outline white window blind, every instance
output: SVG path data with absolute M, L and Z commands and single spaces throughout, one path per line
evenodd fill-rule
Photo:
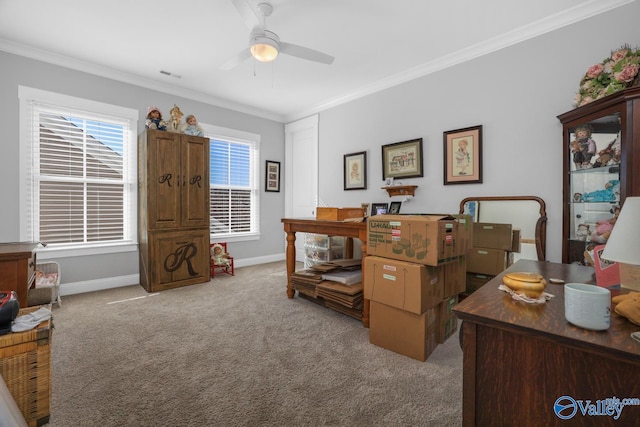
M 259 209 L 258 188 L 258 145 L 256 141 L 241 139 L 218 132 L 208 131 L 207 126 L 203 125 L 206 134 L 210 139 L 210 225 L 212 238 L 219 239 L 253 235 L 258 233 L 258 213 Z
M 130 118 L 107 115 L 98 112 L 84 111 L 30 99 L 26 111 L 30 116 L 29 149 L 31 158 L 30 167 L 30 186 L 27 199 L 27 210 L 30 214 L 30 239 L 46 242 L 50 247 L 91 246 L 106 244 L 135 242 L 135 207 L 136 202 L 135 143 Z

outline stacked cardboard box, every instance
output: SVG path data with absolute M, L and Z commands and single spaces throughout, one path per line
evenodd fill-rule
M 368 219 L 367 256 L 365 260 L 364 297 L 370 301 L 370 343 L 424 362 L 435 348 L 457 330 L 457 321 L 450 308 L 457 302 L 457 295 L 465 290 L 466 253 L 469 248 L 472 236 L 470 219 L 466 216 L 434 215 L 377 215 Z
M 506 269 L 513 263 L 514 252 L 520 252 L 520 230 L 512 228 L 511 224 L 491 223 L 484 223 L 480 222 L 473 225 L 472 247 L 468 253 L 466 294 L 470 294 Z

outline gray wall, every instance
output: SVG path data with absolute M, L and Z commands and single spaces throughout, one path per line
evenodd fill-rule
M 320 199 L 328 206 L 358 206 L 363 202 L 387 202 L 401 198 L 390 199 L 382 187 L 381 145 L 423 137 L 424 178 L 403 179 L 402 183 L 418 185 L 415 198 L 403 205 L 401 212 L 454 213 L 458 211 L 460 200 L 470 196 L 536 195 L 546 201 L 548 218 L 547 260 L 561 262 L 562 204 L 562 133 L 561 125 L 556 116 L 573 108 L 572 102 L 580 80 L 588 66 L 601 61 L 622 44 L 640 45 L 637 18 L 640 14 L 640 2 L 635 2 L 610 12 L 476 59 L 325 111 L 320 114 Z M 483 124 L 483 184 L 443 185 L 443 132 Z M 367 150 L 368 190 L 343 191 L 343 175 L 334 171 L 342 169 L 343 154 Z
M 284 214 L 284 193 L 263 193 L 264 159 L 284 162 L 284 127 L 282 123 L 147 89 L 11 54 L 0 52 L 0 67 L 2 74 L 0 81 L 0 127 L 3 131 L 0 163 L 0 197 L 1 203 L 0 242 L 19 241 L 19 190 L 16 180 L 19 175 L 19 111 L 18 86 L 21 85 L 136 109 L 140 112 L 138 133 L 142 131 L 148 106 L 158 106 L 166 117 L 175 102 L 185 114 L 195 114 L 200 122 L 254 133 L 261 135 L 260 183 L 261 195 L 261 235 L 259 241 L 235 242 L 230 244 L 230 250 L 237 259 L 248 261 L 273 256 L 281 258 L 283 253 L 283 235 L 280 219 Z M 115 276 L 126 276 L 138 274 L 138 253 L 119 254 L 56 259 L 61 264 L 62 284 L 95 280 Z
M 324 111 L 320 113 L 320 198 L 327 206 L 357 206 L 362 202 L 389 202 L 387 194 L 382 190 L 381 145 L 422 137 L 424 141 L 425 174 L 423 178 L 402 180 L 406 183 L 419 185 L 415 198 L 403 206 L 403 212 L 457 212 L 460 199 L 476 195 L 538 195 L 546 201 L 548 214 L 548 260 L 561 260 L 562 172 L 562 146 L 561 125 L 555 116 L 573 108 L 572 101 L 580 79 L 588 66 L 600 61 L 621 44 L 640 45 L 636 19 L 640 14 L 640 1 L 621 8 L 468 62 Z M 19 238 L 18 186 L 14 184 L 18 175 L 18 85 L 26 86 L 139 109 L 141 131 L 147 106 L 157 105 L 167 112 L 175 102 L 187 113 L 195 113 L 201 122 L 262 134 L 260 182 L 264 177 L 264 160 L 284 161 L 284 126 L 277 122 L 6 53 L 0 52 L 0 126 L 4 130 L 0 160 L 0 194 L 1 206 L 0 241 L 13 241 Z M 443 131 L 478 125 L 484 125 L 483 152 L 484 180 L 482 184 L 443 186 Z M 238 242 L 231 245 L 234 256 L 241 260 L 258 260 L 282 255 L 284 242 L 280 219 L 284 213 L 284 193 L 263 193 L 261 197 L 261 239 L 257 242 Z M 138 274 L 137 254 L 96 256 L 60 259 L 64 283 Z M 368 155 L 368 190 L 343 191 L 342 170 L 343 154 L 367 150 Z

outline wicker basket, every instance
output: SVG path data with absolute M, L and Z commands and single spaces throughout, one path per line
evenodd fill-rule
M 48 262 L 38 263 L 36 266 L 36 271 L 40 271 L 45 274 L 57 273 L 57 278 L 55 282 L 56 283 L 51 286 L 32 287 L 28 292 L 28 300 L 27 305 L 32 306 L 46 304 L 56 302 L 60 307 L 61 303 L 60 291 L 59 293 L 61 275 L 59 263 L 53 261 Z
M 48 423 L 50 415 L 51 375 L 51 341 L 52 325 L 51 320 L 47 320 L 34 329 L 18 333 L 11 333 L 0 336 L 0 374 L 3 378 L 8 389 L 12 395 L 25 420 L 29 426 L 41 426 Z M 41 307 L 28 307 L 20 310 L 18 316 L 35 311 Z M 52 308 L 49 304 L 47 308 Z

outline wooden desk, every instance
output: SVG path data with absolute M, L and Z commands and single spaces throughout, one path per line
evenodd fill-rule
M 463 351 L 463 426 L 496 426 L 639 425 L 640 406 L 625 406 L 618 421 L 611 417 L 582 415 L 580 408 L 572 418 L 565 420 L 558 418 L 554 411 L 554 403 L 564 395 L 574 399 L 593 402 L 610 398 L 640 398 L 640 344 L 629 337 L 631 333 L 640 329 L 612 311 L 610 329 L 606 331 L 589 331 L 569 324 L 564 317 L 564 285 L 549 284 L 545 291 L 556 296 L 543 305 L 531 305 L 515 301 L 506 293 L 497 289 L 502 280 L 503 272 L 453 308 L 457 316 L 463 320 L 460 339 Z M 561 278 L 567 282 L 595 283 L 593 269 L 583 266 L 520 260 L 506 271 L 538 272 L 546 278 Z M 612 296 L 628 291 L 612 290 Z M 569 400 L 565 399 L 561 403 L 568 404 Z M 562 414 L 571 413 L 568 408 Z
M 0 243 L 0 290 L 12 290 L 16 292 L 21 309 L 27 307 L 28 289 L 34 284 L 35 278 L 36 254 L 35 250 L 39 244 L 34 242 L 21 242 L 17 243 Z
M 287 271 L 287 294 L 288 298 L 294 298 L 295 292 L 291 284 L 291 275 L 295 272 L 296 256 L 295 241 L 297 232 L 321 234 L 332 236 L 344 236 L 350 238 L 358 238 L 362 244 L 361 248 L 362 252 L 363 260 L 366 255 L 367 241 L 367 222 L 347 222 L 309 219 L 296 219 L 282 218 L 281 221 L 284 225 L 284 230 L 287 235 L 286 259 Z M 370 301 L 366 299 L 363 302 L 363 307 L 362 322 L 365 327 L 369 327 L 369 313 Z M 348 258 L 352 256 L 352 245 L 347 245 Z M 363 269 L 363 283 L 364 281 L 364 267 Z

